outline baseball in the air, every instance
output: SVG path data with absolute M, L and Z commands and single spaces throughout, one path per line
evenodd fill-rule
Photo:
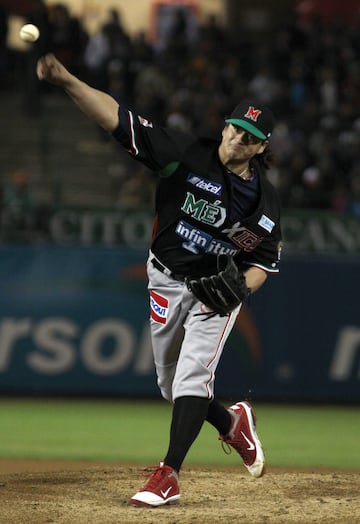
M 25 24 L 20 30 L 20 39 L 26 42 L 34 42 L 38 40 L 40 34 L 39 30 L 35 25 L 31 24 Z

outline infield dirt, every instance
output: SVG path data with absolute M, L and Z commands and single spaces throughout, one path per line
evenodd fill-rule
M 243 468 L 196 467 L 185 466 L 180 476 L 181 500 L 180 504 L 153 509 L 135 508 L 128 505 L 128 500 L 144 483 L 141 466 L 108 463 L 104 464 L 73 462 L 20 461 L 0 460 L 0 524 L 7 524 L 149 524 L 203 524 L 207 523 L 240 524 L 270 523 L 283 524 L 301 523 L 348 524 L 360 523 L 360 476 L 358 471 L 300 470 L 296 471 L 276 468 L 269 468 L 265 476 L 260 479 L 252 479 Z

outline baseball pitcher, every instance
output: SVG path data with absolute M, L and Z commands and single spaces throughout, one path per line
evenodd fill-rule
M 62 87 L 84 114 L 111 134 L 132 158 L 158 173 L 153 234 L 147 264 L 149 284 L 151 336 L 158 383 L 162 396 L 173 405 L 168 449 L 157 466 L 151 471 L 147 483 L 130 500 L 131 505 L 151 507 L 176 503 L 180 500 L 179 471 L 205 420 L 217 429 L 221 441 L 237 451 L 251 476 L 260 477 L 264 472 L 265 462 L 263 450 L 255 429 L 255 418 L 251 405 L 242 400 L 227 409 L 215 399 L 214 388 L 216 370 L 226 342 L 244 300 L 263 285 L 268 275 L 279 273 L 279 257 L 281 238 L 279 202 L 274 189 L 266 177 L 270 138 L 274 124 L 274 117 L 268 108 L 253 100 L 242 100 L 226 120 L 219 140 L 199 138 L 171 129 L 159 126 L 121 105 L 109 95 L 93 88 L 73 75 L 52 55 L 46 55 L 39 60 L 37 68 L 38 78 Z

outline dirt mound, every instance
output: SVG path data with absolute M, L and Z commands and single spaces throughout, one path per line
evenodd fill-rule
M 323 471 L 307 470 L 298 471 L 270 468 L 265 476 L 260 479 L 252 479 L 244 468 L 184 467 L 180 477 L 181 501 L 178 505 L 168 506 L 154 509 L 134 508 L 128 505 L 128 500 L 144 483 L 140 466 L 108 464 L 32 461 L 10 461 L 0 460 L 0 524 L 7 524 L 116 524 L 203 524 L 208 522 L 228 524 L 265 523 L 287 524 L 296 523 L 308 524 L 313 522 L 331 524 L 335 523 L 350 524 L 360 523 L 360 477 L 358 472 Z

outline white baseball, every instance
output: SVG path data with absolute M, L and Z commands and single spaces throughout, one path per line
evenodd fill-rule
M 35 25 L 31 24 L 25 24 L 20 30 L 19 34 L 21 39 L 22 40 L 26 42 L 34 42 L 38 39 L 40 34 L 39 30 Z

